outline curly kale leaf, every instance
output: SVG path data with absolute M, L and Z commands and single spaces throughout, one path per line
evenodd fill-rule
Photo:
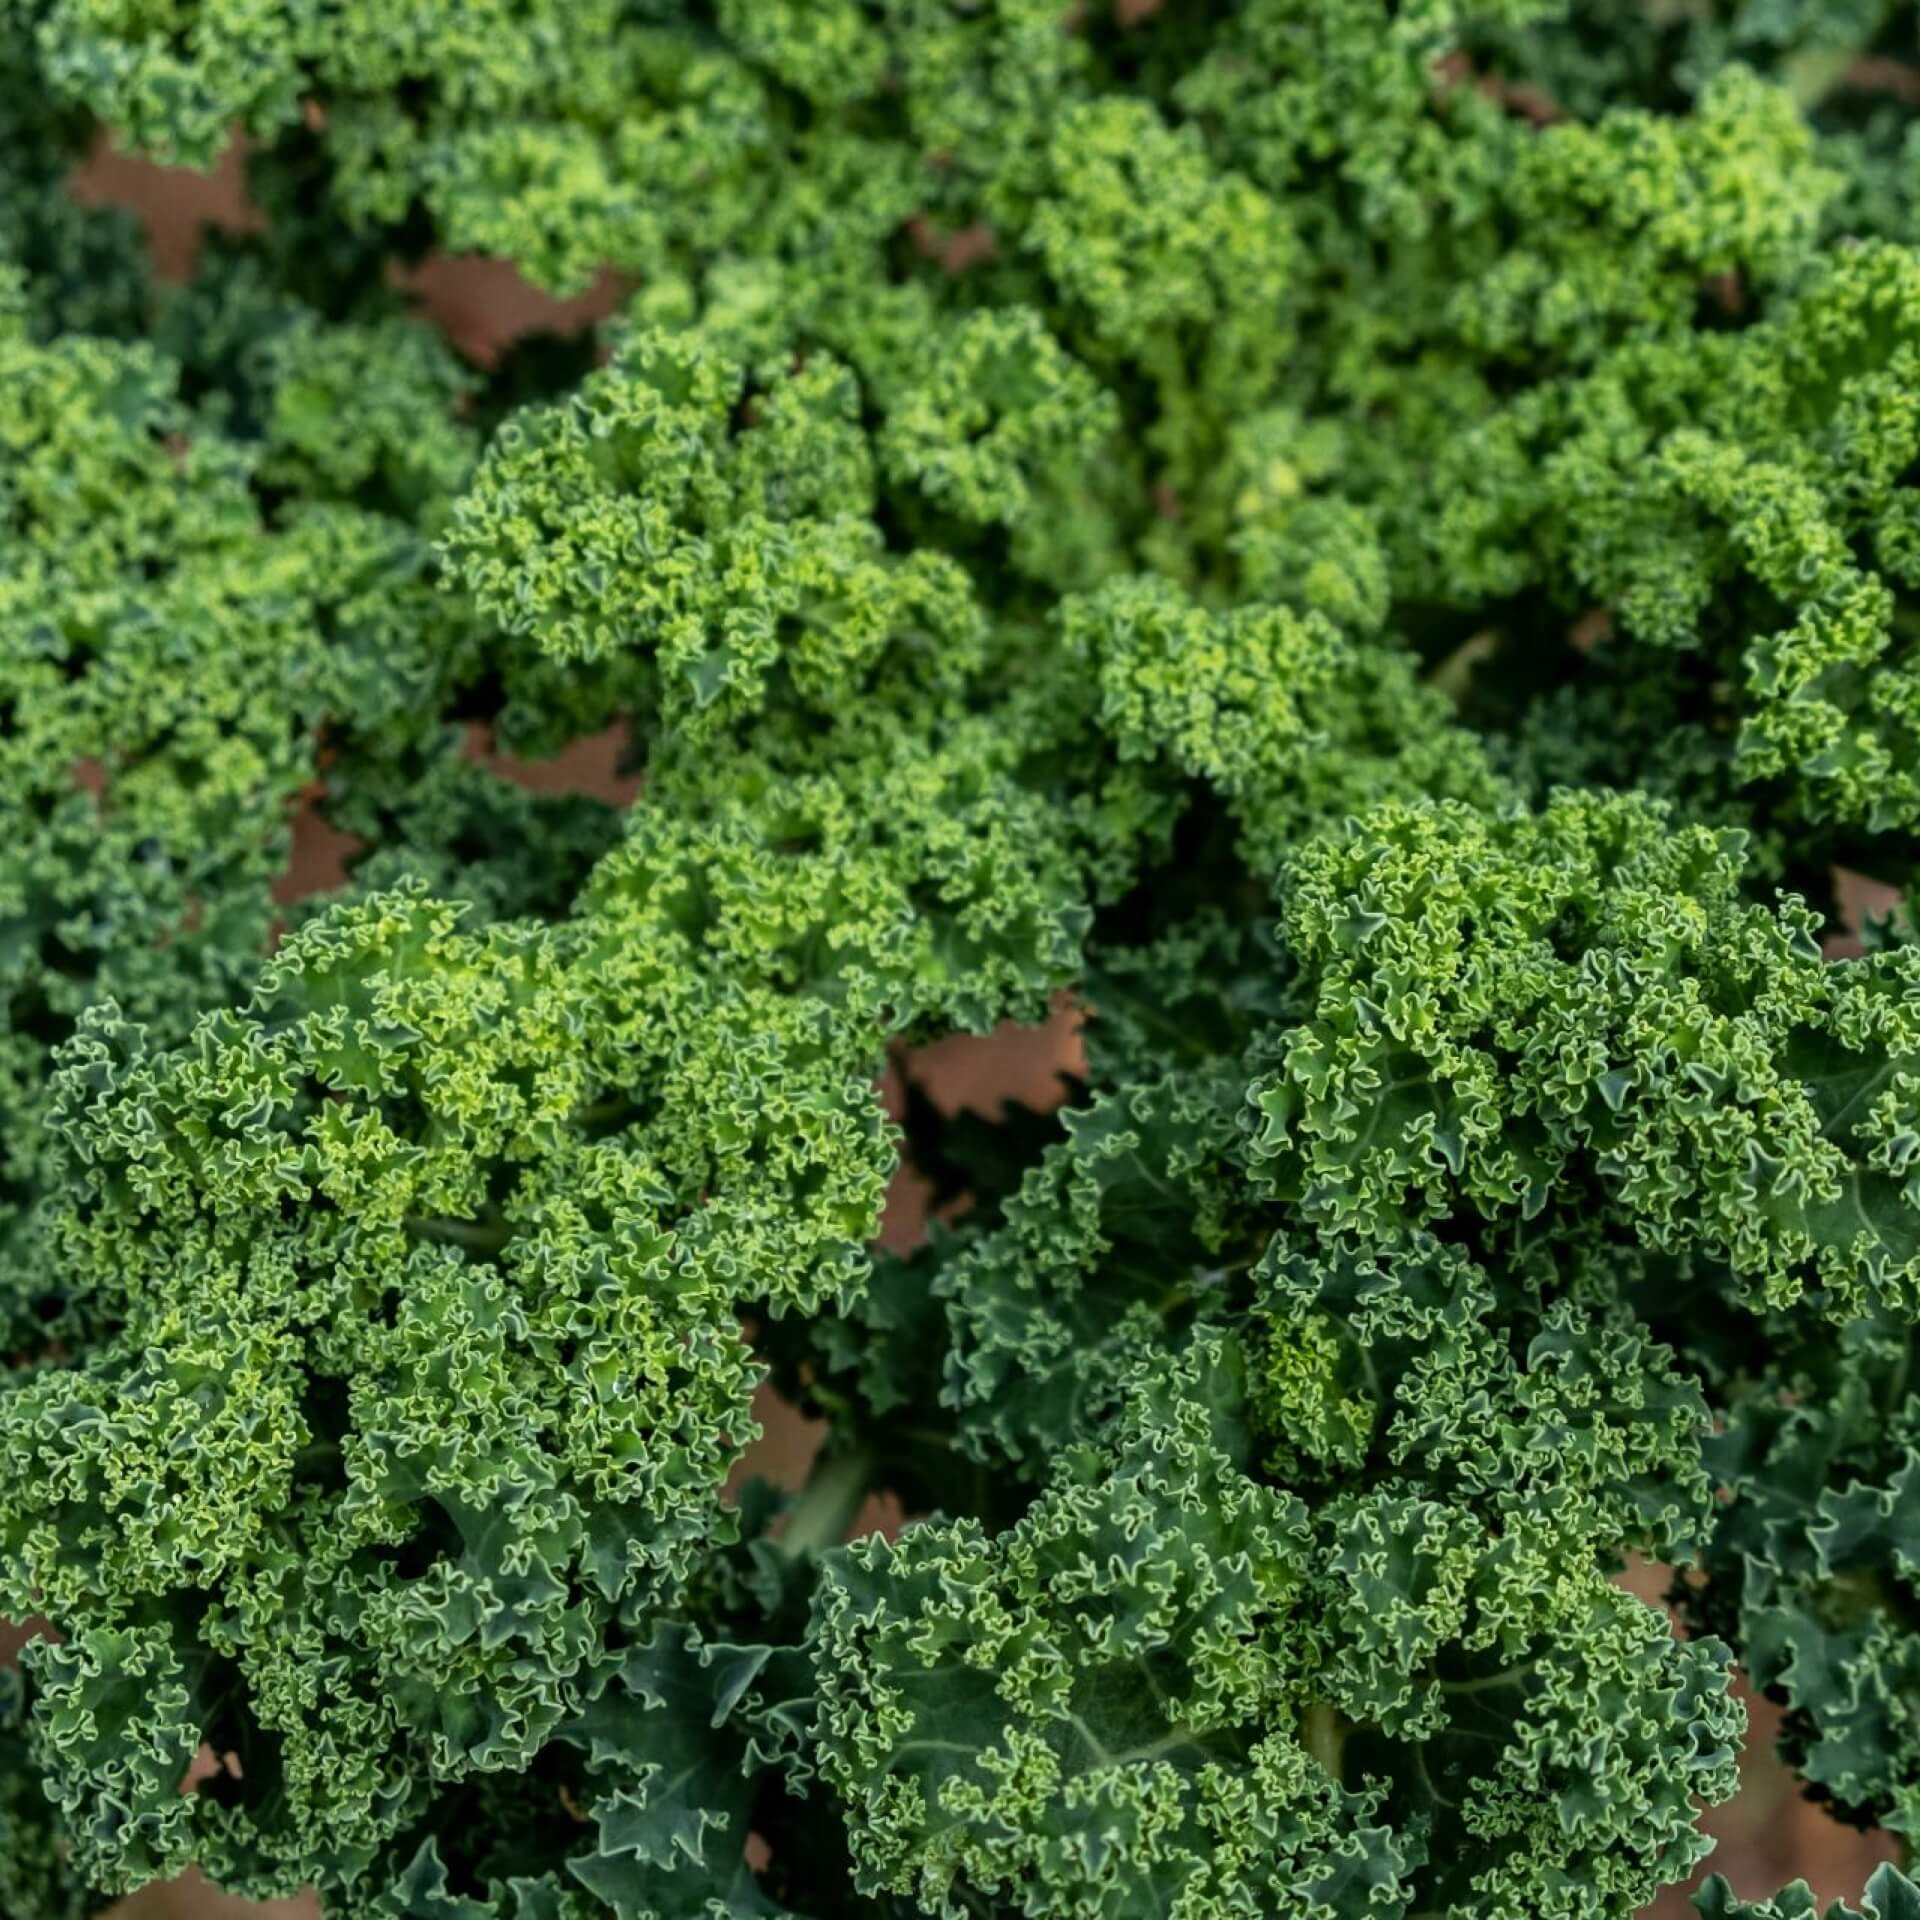
M 1676 1589 L 1688 1618 L 1738 1645 L 1754 1682 L 1787 1708 L 1779 1740 L 1783 1756 L 1839 1818 L 1907 1833 L 1920 1813 L 1920 1741 L 1910 1704 L 1920 1672 L 1920 1506 L 1920 1403 L 1911 1387 L 1912 1341 L 1907 1328 L 1882 1315 L 1816 1341 L 1772 1329 L 1750 1368 L 1730 1384 L 1722 1432 L 1708 1445 L 1708 1465 L 1728 1493 L 1696 1577 Z
M 482 613 L 553 661 L 613 675 L 608 702 L 700 737 L 761 709 L 775 683 L 814 708 L 829 708 L 862 686 L 889 649 L 903 649 L 934 682 L 950 686 L 981 658 L 982 626 L 964 576 L 941 555 L 890 556 L 874 523 L 874 457 L 859 418 L 859 389 L 849 370 L 821 356 L 749 390 L 737 364 L 655 328 L 629 337 L 612 363 L 562 403 L 520 411 L 500 429 L 472 489 L 457 503 L 447 549 Z
M 1254 1320 L 1252 1401 L 1258 1426 L 1274 1443 L 1267 1465 L 1292 1487 L 1334 1489 L 1360 1478 L 1414 1474 L 1487 1511 L 1521 1514 L 1542 1499 L 1592 1502 L 1608 1540 L 1674 1559 L 1705 1539 L 1713 1509 L 1713 1484 L 1702 1458 L 1712 1424 L 1701 1389 L 1643 1329 L 1618 1314 L 1600 1317 L 1561 1301 L 1539 1311 L 1521 1305 L 1456 1249 L 1422 1237 L 1384 1252 L 1290 1244 L 1282 1234 L 1262 1261 Z
M 516 1800 L 499 1779 L 484 1779 L 433 1809 L 423 1828 L 400 1833 L 362 1883 L 333 1904 L 358 1920 L 426 1920 L 455 1904 L 472 1920 L 523 1920 L 531 1914 L 576 1910 L 609 1913 L 617 1920 L 756 1920 L 799 1911 L 773 1896 L 749 1859 L 747 1842 L 757 1790 L 791 1743 L 781 1668 L 793 1655 L 770 1647 L 707 1642 L 685 1623 L 658 1622 L 634 1645 L 603 1660 L 584 1687 L 581 1709 L 558 1727 Z
M 1528 1220 L 1580 1193 L 1652 1248 L 1722 1259 L 1751 1296 L 1782 1304 L 1815 1285 L 1839 1315 L 1877 1299 L 1911 1308 L 1920 1249 L 1920 1193 L 1912 1186 L 1915 978 L 1903 952 L 1830 967 L 1821 960 L 1816 917 L 1791 900 L 1768 912 L 1741 899 L 1739 836 L 1670 826 L 1661 811 L 1631 796 L 1563 794 L 1538 814 L 1487 815 L 1448 805 L 1381 809 L 1311 847 L 1294 862 L 1284 892 L 1284 928 L 1300 967 L 1306 1017 L 1273 1037 L 1274 1064 L 1253 1087 L 1255 1177 L 1327 1229 L 1393 1234 L 1455 1214 Z
M 0 1912 L 10 1920 L 83 1920 L 105 1903 L 84 1888 L 71 1861 L 69 1839 L 60 1817 L 45 1792 L 28 1725 L 29 1690 L 18 1669 L 0 1668 Z
M 148 344 L 69 335 L 43 345 L 0 325 L 8 463 L 0 498 L 0 604 L 5 632 L 0 779 L 14 821 L 0 865 L 0 1076 L 8 1142 L 0 1182 L 8 1295 L 33 1304 L 32 1332 L 59 1301 L 34 1213 L 49 1177 L 45 1111 L 49 1053 L 85 1008 L 109 999 L 174 1042 L 197 1014 L 242 996 L 267 946 L 293 809 L 315 775 L 321 729 L 333 725 L 341 750 L 379 758 L 410 738 L 460 674 L 459 620 L 436 600 L 421 535 L 408 520 L 329 494 L 313 473 L 314 495 L 270 506 L 274 488 L 294 480 L 278 430 L 224 408 L 217 423 L 185 399 L 186 372 Z M 449 417 L 436 443 L 422 423 L 451 404 L 452 389 L 420 372 L 442 365 L 419 328 L 397 323 L 353 355 L 357 381 L 388 396 L 412 395 L 413 442 L 440 447 L 444 481 L 459 440 Z M 263 406 L 292 401 L 300 382 L 278 361 L 260 388 Z M 368 422 L 350 410 L 336 425 L 344 443 Z M 355 492 L 365 463 L 348 462 L 340 494 Z
M 1195 1915 L 1260 1906 L 1337 1913 L 1528 1913 L 1579 1886 L 1577 1913 L 1626 1913 L 1699 1857 L 1693 1795 L 1725 1796 L 1739 1711 L 1726 1699 L 1723 1650 L 1673 1643 L 1659 1617 L 1579 1564 L 1577 1508 L 1544 1508 L 1498 1545 L 1475 1510 L 1389 1489 L 1341 1495 L 1316 1509 L 1250 1473 L 1237 1346 L 1210 1333 L 1180 1363 L 1144 1362 L 1103 1436 L 1068 1450 L 1030 1511 L 998 1537 L 967 1521 L 914 1528 L 895 1546 L 866 1542 L 826 1573 L 815 1614 L 818 1766 L 848 1810 L 859 1884 L 913 1896 L 930 1912 L 1132 1913 L 1143 1898 Z
M 1485 806 L 1498 804 L 1502 790 L 1473 738 L 1455 725 L 1443 697 L 1418 683 L 1410 658 L 1388 645 L 1350 639 L 1317 607 L 1249 605 L 1222 612 L 1204 608 L 1163 579 L 1150 576 L 1113 582 L 1096 593 L 1064 603 L 1062 644 L 1090 673 L 1099 698 L 1095 716 L 1122 762 L 1143 762 L 1208 786 L 1232 807 L 1254 870 L 1270 873 L 1303 838 L 1350 813 L 1391 797 L 1454 796 Z
M 847 1805 L 862 1888 L 911 1893 L 931 1912 L 960 1912 L 983 1902 L 1024 1914 L 1131 1911 L 1144 1897 L 1164 1907 L 1305 1890 L 1316 1880 L 1366 1879 L 1392 1890 L 1402 1862 L 1336 1782 L 1317 1770 L 1291 1730 L 1268 1738 L 1263 1721 L 1297 1718 L 1300 1677 L 1261 1629 L 1300 1584 L 1304 1512 L 1292 1501 L 1239 1476 L 1213 1443 L 1213 1413 L 1168 1381 L 1136 1401 L 1133 1428 L 1110 1456 L 1078 1448 L 1031 1512 L 996 1540 L 968 1524 L 913 1529 L 896 1548 L 875 1541 L 827 1575 L 816 1620 L 820 1769 Z M 1279 1817 L 1249 1818 L 1264 1798 Z
M 1912 585 L 1915 342 L 1906 319 L 1920 262 L 1906 249 L 1870 243 L 1835 253 L 1756 325 L 1738 332 L 1657 335 L 1627 343 L 1582 379 L 1540 387 L 1466 432 L 1440 458 L 1446 507 L 1432 528 L 1443 592 L 1454 598 L 1543 587 L 1563 605 L 1611 608 L 1613 629 L 1586 662 L 1570 657 L 1562 677 L 1593 680 L 1605 700 L 1651 703 L 1681 753 L 1715 751 L 1726 757 L 1726 783 L 1748 789 L 1761 815 L 1782 804 L 1812 826 L 1873 836 L 1909 833 L 1920 805 L 1913 774 L 1917 683 L 1905 607 Z M 1639 775 L 1616 758 L 1607 770 L 1622 785 Z
M 1693 1902 L 1704 1920 L 1821 1920 L 1821 1911 L 1812 1890 L 1803 1882 L 1796 1882 L 1772 1899 L 1749 1901 L 1738 1898 L 1724 1879 L 1717 1875 L 1707 1881 Z M 1911 1920 L 1920 1913 L 1920 1888 L 1897 1868 L 1883 1865 L 1868 1882 L 1857 1907 L 1838 1901 L 1825 1910 L 1824 1920 Z
M 80 1839 L 95 1879 L 123 1888 L 196 1859 L 240 1888 L 287 1888 L 316 1873 L 350 1878 L 433 1783 L 526 1764 L 570 1714 L 614 1624 L 670 1602 L 730 1519 L 716 1501 L 721 1476 L 750 1436 L 753 1371 L 733 1318 L 735 1302 L 772 1286 L 775 1247 L 796 1290 L 845 1285 L 876 1222 L 887 1157 L 878 1105 L 855 1069 L 863 1044 L 786 1001 L 708 976 L 664 942 L 653 949 L 653 996 L 618 1008 L 648 964 L 636 943 L 619 978 L 576 942 L 524 925 L 464 935 L 416 888 L 334 910 L 282 945 L 248 1010 L 211 1016 L 172 1054 L 107 1013 L 90 1017 L 67 1053 L 60 1098 L 71 1166 L 59 1242 L 103 1334 L 84 1353 L 21 1382 L 0 1414 L 8 1465 L 0 1533 L 10 1605 L 47 1611 L 70 1641 L 44 1658 L 79 1691 L 133 1671 L 133 1653 L 165 1677 L 114 1718 L 77 1708 L 51 1749 L 51 1783 L 65 1805 L 97 1809 Z M 172 1758 L 202 1742 L 241 1754 L 241 1774 L 183 1800 Z

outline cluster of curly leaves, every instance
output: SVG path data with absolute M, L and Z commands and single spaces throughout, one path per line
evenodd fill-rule
M 253 1896 L 308 1886 L 350 1920 L 1341 1916 L 1621 1920 L 1704 1857 L 1698 1810 L 1734 1790 L 1734 1658 L 1787 1705 L 1786 1755 L 1842 1818 L 1913 1832 L 1920 1790 L 1920 947 L 1899 915 L 1834 961 L 1836 865 L 1905 887 L 1920 873 L 1920 283 L 1906 5 L 1465 0 L 474 0 L 423 9 L 309 0 L 0 0 L 0 983 L 1 1613 L 51 1623 L 0 1700 L 0 1914 L 54 1920 L 189 1866 Z M 71 161 L 99 125 L 142 152 L 204 163 L 241 127 L 265 234 L 207 244 L 186 285 L 155 286 L 130 223 L 66 198 Z M 609 266 L 631 280 L 619 325 L 469 366 L 391 290 L 389 269 L 435 248 L 495 253 L 556 290 Z M 897 1125 L 876 1081 L 917 1040 L 1039 1017 L 1064 990 L 1085 1016 L 1086 1068 L 1059 1114 L 945 1115 L 910 1079 Z M 534 759 L 618 727 L 643 785 L 631 810 L 502 781 L 475 743 Z M 829 1423 L 797 1503 L 738 1473 L 764 1378 Z M 302 808 L 353 846 L 344 892 L 290 903 L 278 885 Z M 903 1148 L 940 1220 L 912 1254 L 873 1251 Z M 1687 1638 L 1612 1578 L 1630 1554 L 1679 1565 Z M 1702 1912 L 1798 1920 L 1805 1890 L 1754 1906 L 1712 1882 Z M 842 1544 L 870 1491 L 917 1524 Z M 1868 1920 L 1920 1911 L 1892 1869 L 1863 1894 Z

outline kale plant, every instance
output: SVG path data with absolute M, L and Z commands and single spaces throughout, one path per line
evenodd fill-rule
M 1920 1835 L 1920 12 L 1884 0 L 0 0 L 0 1613 L 34 1634 L 0 1684 L 0 1920 L 71 1920 L 187 1868 L 255 1898 L 315 1887 L 330 1920 L 1623 1920 L 1698 1870 L 1746 1733 L 1740 1676 L 1784 1705 L 1783 1757 L 1840 1820 Z M 257 221 L 163 282 L 130 218 L 76 201 L 70 175 L 95 141 L 200 168 L 241 139 Z M 481 253 L 552 294 L 613 288 L 611 320 L 468 358 L 402 290 L 423 261 Z M 1083 1052 L 1050 1108 L 952 1113 L 921 1083 L 920 1047 L 1067 1010 Z M 500 770 L 614 734 L 638 798 L 529 788 Z M 825 1435 L 797 1494 L 754 1471 L 769 1395 Z M 1814 1896 L 1708 1881 L 1707 1920 L 1812 1920 Z M 343 886 L 290 898 L 289 848 L 317 824 L 349 849 Z M 1920 1889 L 1889 1865 L 1833 1920 L 1915 1920 Z M 901 1171 L 931 1196 L 925 1233 L 880 1235 Z M 1675 1570 L 1667 1611 L 1620 1580 L 1635 1557 Z M 1862 930 L 1842 906 L 1863 875 L 1884 909 Z

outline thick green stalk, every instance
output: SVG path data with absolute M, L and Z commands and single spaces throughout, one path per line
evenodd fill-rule
M 1308 1709 L 1302 1721 L 1302 1739 L 1309 1753 L 1337 1783 L 1342 1781 L 1345 1738 L 1349 1729 L 1344 1717 L 1329 1703 L 1317 1700 Z
M 861 1449 L 823 1459 L 815 1468 L 780 1537 L 782 1546 L 796 1558 L 842 1544 L 868 1490 L 873 1466 L 872 1455 Z

